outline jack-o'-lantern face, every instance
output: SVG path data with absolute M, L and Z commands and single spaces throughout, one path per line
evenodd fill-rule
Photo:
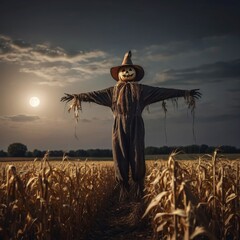
M 134 67 L 130 66 L 124 66 L 120 68 L 118 74 L 119 80 L 126 81 L 134 81 L 136 77 L 136 69 L 135 71 Z

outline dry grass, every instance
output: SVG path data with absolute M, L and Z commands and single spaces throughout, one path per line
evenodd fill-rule
M 103 209 L 113 191 L 115 184 L 114 170 L 112 162 L 92 162 L 68 161 L 67 156 L 61 161 L 49 162 L 48 154 L 40 161 L 34 161 L 6 163 L 0 163 L 0 239 L 84 239 L 85 233 L 91 230 L 97 214 Z M 154 232 L 153 239 L 240 239 L 240 160 L 229 160 L 219 156 L 216 150 L 213 155 L 201 156 L 198 160 L 190 161 L 176 160 L 178 157 L 177 153 L 172 153 L 167 161 L 159 160 L 147 162 L 148 174 L 146 178 L 146 193 L 145 200 L 147 204 L 143 218 L 150 221 Z
M 1 169 L 0 182 L 0 239 L 81 239 L 91 226 L 96 215 L 106 202 L 114 186 L 114 174 L 113 167 L 109 164 L 71 162 L 65 157 L 62 162 L 48 162 L 48 153 L 40 162 L 35 161 L 24 163 L 17 163 L 14 165 L 6 165 Z
M 230 161 L 219 158 L 216 150 L 212 156 L 205 156 L 196 161 L 177 161 L 175 158 L 177 153 L 172 153 L 169 157 L 168 161 L 157 161 L 148 168 L 149 172 L 146 183 L 146 199 L 148 206 L 143 217 L 147 216 L 151 219 L 155 234 L 155 239 L 240 239 L 240 208 L 239 204 L 240 198 L 239 190 L 240 186 L 239 177 L 239 169 L 240 165 L 239 161 Z

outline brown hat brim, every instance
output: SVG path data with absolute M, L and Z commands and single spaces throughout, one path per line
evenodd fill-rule
M 118 75 L 119 69 L 123 67 L 124 66 L 130 66 L 134 67 L 134 68 L 136 71 L 136 81 L 140 81 L 144 76 L 144 71 L 142 67 L 138 65 L 133 65 L 125 64 L 127 65 L 116 66 L 111 68 L 110 71 L 112 77 L 117 81 L 119 80 Z

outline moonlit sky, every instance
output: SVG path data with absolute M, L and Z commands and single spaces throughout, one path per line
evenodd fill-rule
M 195 123 L 196 143 L 192 131 L 192 117 L 183 100 L 179 99 L 177 109 L 173 106 L 171 101 L 167 102 L 168 109 L 166 121 L 167 140 L 165 136 L 164 114 L 160 102 L 150 106 L 149 111 L 144 111 L 143 115 L 145 123 L 145 145 L 159 147 L 164 145 L 175 146 L 197 144 L 240 146 L 240 5 L 239 1 L 226 0 L 210 1 L 149 1 L 145 0 L 127 1 L 98 0 L 78 1 L 50 1 L 2 0 L 0 6 L 0 148 L 6 150 L 11 143 L 20 142 L 26 145 L 30 151 L 35 149 L 46 150 L 62 150 L 98 148 L 111 148 L 111 131 L 113 120 L 111 110 L 99 105 L 84 103 L 79 122 L 76 126 L 72 113 L 68 114 L 66 104 L 59 102 L 64 92 L 77 93 L 103 89 L 115 85 L 116 81 L 110 77 L 110 67 L 120 65 L 126 51 L 133 50 L 132 62 L 145 68 L 145 76 L 141 83 L 160 87 L 186 89 L 199 88 L 203 95 L 197 106 L 195 114 Z M 29 99 L 33 96 L 40 98 L 40 105 L 34 108 L 30 106 Z M 75 125 L 78 139 L 75 138 Z

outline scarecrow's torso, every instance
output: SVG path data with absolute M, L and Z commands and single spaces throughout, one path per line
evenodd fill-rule
M 142 116 L 141 115 L 142 110 L 140 102 L 141 87 L 142 86 L 137 83 L 131 82 L 124 83 L 126 82 L 121 83 L 120 81 L 113 89 L 112 105 L 112 109 L 114 116 L 122 115 L 126 116 L 130 118 L 138 116 Z
M 137 83 L 132 82 L 130 83 L 120 82 L 113 88 L 112 99 L 112 109 L 114 117 L 113 132 L 113 139 L 117 138 L 124 139 L 124 144 L 130 144 L 130 142 L 135 142 L 138 137 L 143 138 L 144 134 L 144 125 L 143 120 L 141 115 L 142 111 L 141 102 L 141 86 Z M 127 140 L 123 135 L 127 136 Z

